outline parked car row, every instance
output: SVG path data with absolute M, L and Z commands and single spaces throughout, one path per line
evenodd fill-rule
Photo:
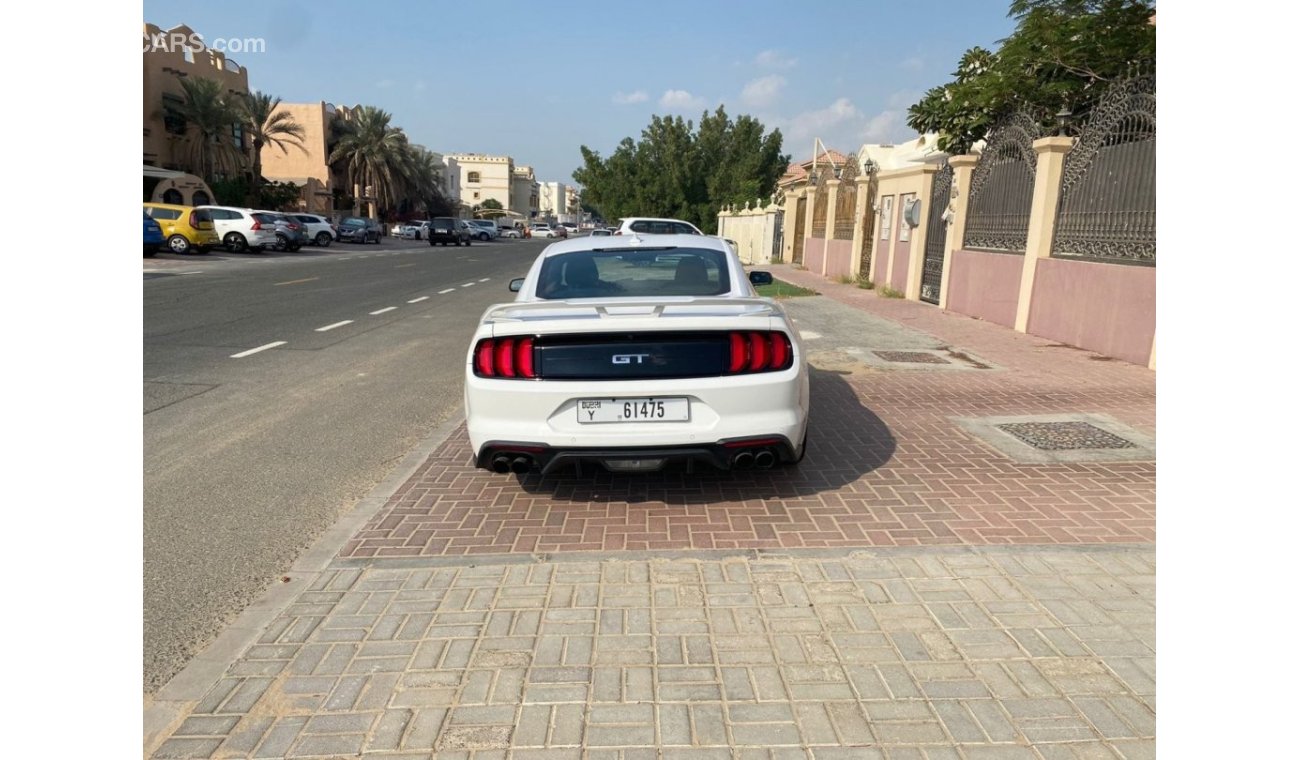
M 336 224 L 322 215 L 222 206 L 187 206 L 158 203 L 143 203 L 143 214 L 158 230 L 145 223 L 145 256 L 154 256 L 160 248 L 178 254 L 206 253 L 217 247 L 233 252 L 276 250 L 281 251 L 297 251 L 304 245 L 327 247 L 336 240 L 363 243 L 379 243 L 383 236 L 383 227 L 377 219 L 361 217 L 345 217 Z

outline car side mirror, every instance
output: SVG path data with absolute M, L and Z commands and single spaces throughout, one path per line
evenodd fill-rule
M 749 272 L 749 281 L 754 285 L 768 285 L 773 283 L 773 277 L 769 272 L 757 271 Z
M 511 280 L 509 284 L 509 288 L 510 292 L 518 292 L 521 290 L 525 280 L 524 278 L 516 278 Z

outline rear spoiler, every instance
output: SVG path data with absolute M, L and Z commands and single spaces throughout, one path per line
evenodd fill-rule
M 652 317 L 657 318 L 742 317 L 767 317 L 778 313 L 772 306 L 757 299 L 711 298 L 682 297 L 681 301 L 666 301 L 662 299 L 623 302 L 613 305 L 586 302 L 582 300 L 511 303 L 489 308 L 482 321 L 531 321 L 598 318 L 607 319 Z

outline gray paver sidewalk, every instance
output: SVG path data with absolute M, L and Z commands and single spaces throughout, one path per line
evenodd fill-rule
M 626 559 L 624 554 L 590 560 L 445 562 L 336 560 L 270 624 L 158 747 L 152 757 L 595 758 L 1146 758 L 1154 756 L 1154 550 L 1149 547 L 890 549 L 819 555 L 744 553 L 731 558 Z

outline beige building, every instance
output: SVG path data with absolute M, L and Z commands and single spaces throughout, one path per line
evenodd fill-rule
M 531 166 L 522 165 L 515 168 L 512 182 L 511 205 L 507 207 L 517 215 L 515 219 L 529 219 L 535 217 L 539 209 L 539 184 L 535 178 L 534 172 Z
M 144 26 L 145 46 L 143 54 L 143 163 L 148 166 L 197 174 L 202 169 L 189 165 L 189 138 L 184 120 L 180 118 L 175 108 L 183 99 L 181 80 L 188 77 L 217 80 L 229 95 L 245 94 L 249 92 L 247 71 L 222 53 L 208 49 L 199 49 L 188 42 L 199 38 L 192 29 L 184 25 L 165 30 L 147 22 Z M 232 124 L 230 139 L 242 150 L 247 150 L 247 142 L 240 126 Z
M 336 188 L 349 195 L 364 196 L 363 188 L 346 188 L 346 179 L 342 174 L 331 169 L 327 159 L 334 148 L 331 125 L 334 119 L 349 119 L 352 109 L 320 101 L 312 103 L 280 103 L 276 111 L 287 111 L 304 131 L 303 150 L 288 145 L 286 152 L 272 145 L 264 145 L 261 151 L 263 177 L 278 182 L 291 182 L 303 188 L 301 206 L 308 213 L 328 213 L 334 208 L 333 195 Z
M 568 188 L 564 183 L 556 182 L 540 183 L 539 190 L 539 213 L 543 216 L 551 217 L 567 213 Z
M 504 209 L 512 209 L 511 194 L 513 189 L 515 169 L 513 159 L 508 156 L 494 156 L 470 153 L 449 154 L 446 158 L 454 162 L 459 171 L 460 197 L 462 204 L 470 208 L 481 205 L 489 199 L 496 199 Z

